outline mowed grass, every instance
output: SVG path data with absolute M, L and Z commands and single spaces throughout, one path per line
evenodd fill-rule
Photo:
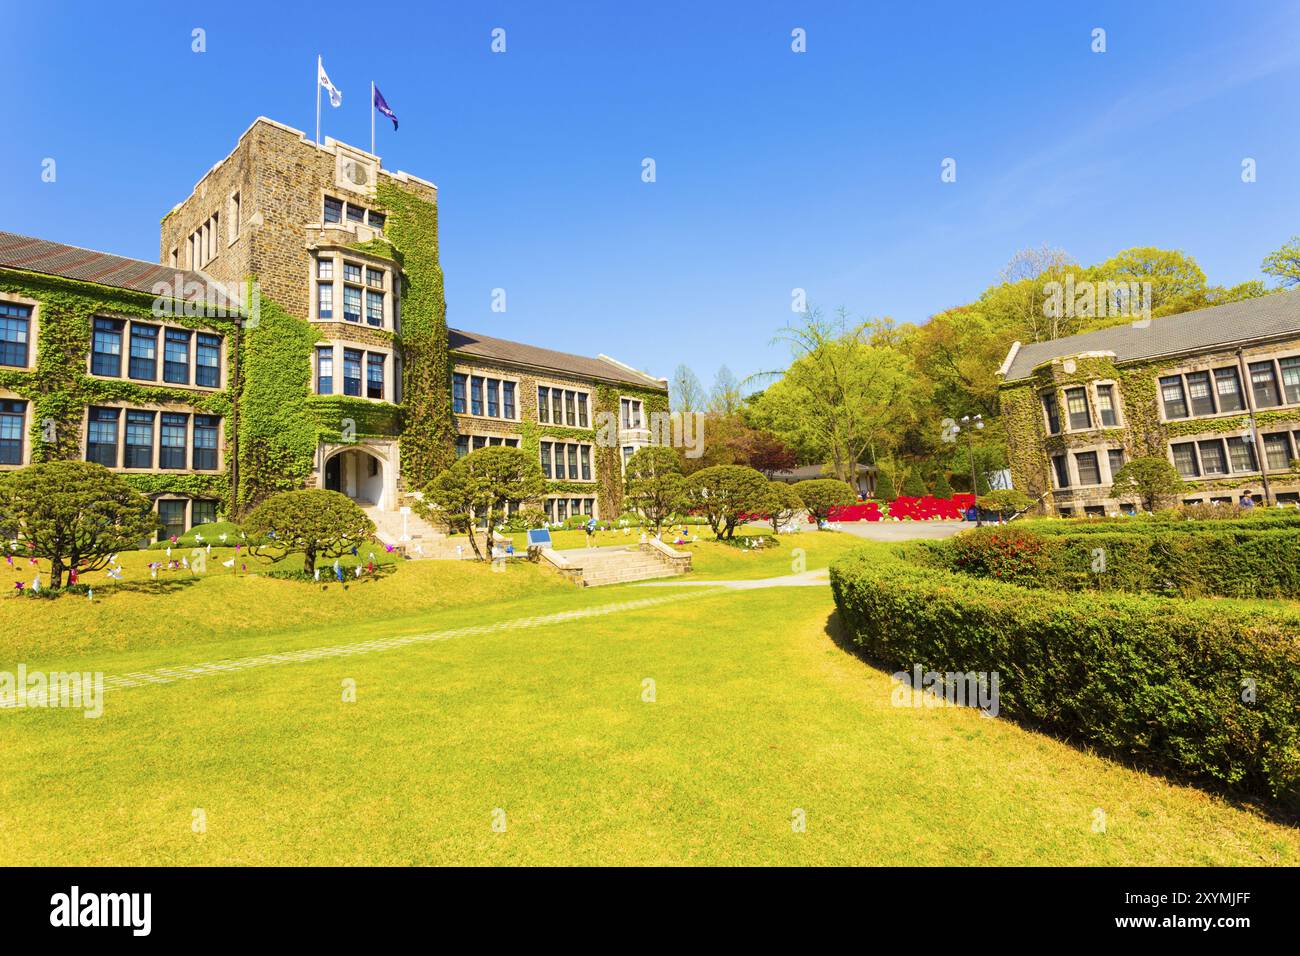
M 581 591 L 525 566 L 500 574 L 471 565 L 424 562 L 346 592 L 259 578 L 239 582 L 241 588 L 272 586 L 284 618 L 269 632 L 243 625 L 260 618 L 273 593 L 218 589 L 237 637 L 188 646 L 144 639 L 123 651 L 88 647 L 80 661 L 109 673 L 500 621 L 629 600 L 683 596 L 679 601 L 569 622 L 457 637 L 355 656 L 240 671 L 183 682 L 110 691 L 97 721 L 70 710 L 0 711 L 0 749 L 8 758 L 0 786 L 0 864 L 1279 864 L 1300 863 L 1300 832 L 1208 794 L 1134 771 L 967 709 L 893 707 L 891 679 L 835 644 L 829 588 L 777 588 L 755 591 L 618 587 Z M 332 624 L 299 618 L 312 601 L 336 602 Z M 60 601 L 21 604 L 29 627 Z M 202 594 L 215 583 L 210 579 L 175 596 Z M 355 681 L 356 702 L 343 701 L 344 681 Z M 404 594 L 403 613 L 384 616 Z

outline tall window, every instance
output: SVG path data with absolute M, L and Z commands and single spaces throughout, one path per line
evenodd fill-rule
M 1042 403 L 1046 417 L 1049 434 L 1058 434 L 1061 430 L 1060 417 L 1055 394 L 1051 392 L 1042 395 Z
M 1253 394 L 1256 406 L 1264 407 L 1281 405 L 1281 398 L 1273 362 L 1257 362 L 1249 365 Z
M 1227 474 L 1228 470 L 1227 462 L 1222 441 L 1218 439 L 1199 441 L 1198 446 L 1200 457 L 1200 463 L 1203 474 L 1207 476 Z
M 503 406 L 502 413 L 504 418 L 511 419 L 516 418 L 515 403 L 515 383 L 511 381 L 504 381 L 502 384 L 502 394 Z
M 118 467 L 118 427 L 120 416 L 120 409 L 91 407 L 89 411 L 87 442 L 87 460 L 112 468 Z
M 198 470 L 213 470 L 217 469 L 218 426 L 220 419 L 214 416 L 195 415 L 193 430 L 193 469 Z
M 581 476 L 583 480 L 591 480 L 591 475 L 590 448 L 587 446 L 578 446 L 580 460 Z
M 553 389 L 551 393 L 551 420 L 553 424 L 564 425 L 563 400 L 563 390 Z
M 627 429 L 638 429 L 642 427 L 642 401 L 624 398 L 620 400 L 622 415 L 622 428 Z
M 1194 478 L 1199 477 L 1200 473 L 1197 461 L 1195 444 L 1190 442 L 1173 444 L 1172 449 L 1175 467 L 1183 478 Z
M 1110 449 L 1107 453 L 1110 472 L 1113 480 L 1114 475 L 1122 468 L 1125 462 L 1125 453 L 1123 449 Z
M 1066 488 L 1070 487 L 1070 479 L 1067 458 L 1063 455 L 1056 455 L 1052 457 L 1052 462 L 1058 488 Z
M 350 396 L 361 396 L 361 377 L 362 351 L 344 348 L 343 356 L 344 394 Z
M 499 405 L 499 380 L 488 378 L 486 381 L 486 414 L 490 417 L 499 417 L 500 410 Z
M 469 436 L 463 435 L 458 435 L 456 441 L 456 454 L 457 458 L 462 458 L 469 454 Z
M 471 414 L 478 416 L 482 416 L 484 412 L 483 403 L 483 392 L 484 378 L 477 376 L 472 376 L 470 380 L 470 400 Z
M 1072 388 L 1065 391 L 1066 404 L 1069 420 L 1069 427 L 1073 430 L 1081 430 L 1090 428 L 1092 424 L 1087 399 L 1086 390 L 1082 388 Z
M 1215 414 L 1216 410 L 1213 394 L 1211 389 L 1210 374 L 1207 370 L 1187 374 L 1186 379 L 1187 394 L 1190 400 L 1191 412 L 1193 416 L 1203 416 Z
M 1229 437 L 1227 442 L 1232 471 L 1236 473 L 1252 472 L 1258 470 L 1258 464 L 1253 443 L 1242 437 Z
M 11 465 L 22 465 L 26 403 L 22 401 L 4 400 L 0 402 L 0 464 Z
M 1081 485 L 1099 485 L 1101 481 L 1098 456 L 1096 452 L 1082 452 L 1075 455 L 1077 471 Z
M 197 337 L 196 360 L 196 385 L 215 388 L 220 386 L 220 361 L 221 341 L 220 336 L 202 333 L 198 333 Z
M 548 387 L 538 386 L 538 397 L 537 412 L 539 421 L 543 423 L 550 423 L 550 390 Z
M 97 375 L 120 377 L 122 369 L 121 363 L 123 330 L 125 323 L 121 320 L 95 318 L 94 323 L 92 350 L 92 372 Z
M 373 399 L 384 399 L 384 378 L 385 356 L 380 353 L 367 353 L 367 397 Z
M 186 446 L 189 415 L 165 412 L 161 414 L 159 449 L 159 467 L 163 469 L 183 470 L 186 466 Z
M 384 324 L 384 294 L 367 288 L 366 293 L 366 309 L 367 323 L 372 326 L 379 327 Z
M 29 338 L 31 307 L 0 302 L 0 365 L 23 368 L 29 364 Z
M 332 346 L 317 347 L 317 395 L 332 395 L 334 391 L 333 374 L 334 359 Z
M 1245 407 L 1238 371 L 1235 367 L 1215 369 L 1215 381 L 1219 408 L 1221 412 L 1242 411 Z
M 1285 401 L 1289 404 L 1300 404 L 1300 357 L 1290 357 L 1279 360 L 1282 382 L 1285 394 Z
M 1290 438 L 1287 432 L 1262 435 L 1267 467 L 1272 470 L 1285 470 L 1289 468 L 1291 459 Z
M 1168 376 L 1160 379 L 1160 386 L 1166 419 L 1186 418 L 1188 413 L 1181 376 Z
M 453 373 L 452 390 L 453 412 L 457 414 L 465 414 L 466 410 L 466 388 L 467 376 L 461 373 Z
M 1099 416 L 1104 427 L 1115 427 L 1118 423 L 1114 394 L 1114 386 L 1109 384 L 1102 384 L 1097 386 L 1097 402 Z
M 577 424 L 575 393 L 567 391 L 565 393 L 565 403 L 566 423 L 570 426 L 576 426 Z
M 358 286 L 345 285 L 343 292 L 343 316 L 345 321 L 359 323 L 361 318 L 361 290 Z
M 578 426 L 583 428 L 588 427 L 588 398 L 587 394 L 579 392 L 577 396 Z
M 178 537 L 186 531 L 186 521 L 185 517 L 186 505 L 185 500 L 171 499 L 159 499 L 158 504 L 158 514 L 162 529 L 160 535 L 163 539 Z
M 327 196 L 324 199 L 323 221 L 326 223 L 340 223 L 342 219 L 343 201 Z
M 325 319 L 333 318 L 334 309 L 333 262 L 332 258 L 319 258 L 316 263 L 317 279 L 318 311 L 318 318 Z
M 153 442 L 156 413 L 150 411 L 128 410 L 126 414 L 125 459 L 125 468 L 151 468 L 153 463 Z
M 578 446 L 574 445 L 567 445 L 568 459 L 568 473 L 570 477 L 575 479 L 579 477 L 578 464 Z
M 154 326 L 132 323 L 130 331 L 130 351 L 129 376 L 134 379 L 153 380 L 157 379 L 157 351 L 158 329 Z
M 540 453 L 541 467 L 544 477 L 548 479 L 553 478 L 552 469 L 552 443 L 548 442 L 540 442 Z
M 190 381 L 190 343 L 192 333 L 187 330 L 168 327 L 165 331 L 164 358 L 164 381 L 168 383 L 188 385 Z

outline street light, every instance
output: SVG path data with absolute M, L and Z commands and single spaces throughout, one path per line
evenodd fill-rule
M 982 415 L 978 414 L 973 417 L 969 415 L 963 416 L 960 425 L 953 426 L 956 431 L 962 431 L 962 426 L 966 426 L 968 453 L 971 468 L 972 494 L 978 495 L 976 466 L 973 448 L 974 432 L 984 429 Z M 982 514 L 976 500 L 977 527 L 982 527 Z

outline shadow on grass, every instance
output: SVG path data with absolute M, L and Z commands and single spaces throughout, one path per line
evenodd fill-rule
M 1163 768 L 1156 768 L 1080 742 L 1029 721 L 1007 717 L 1002 718 L 1027 731 L 1050 738 L 1069 747 L 1076 752 L 1108 761 L 1133 771 L 1163 779 L 1171 783 L 1192 788 L 1216 797 L 1238 809 L 1254 813 L 1274 823 L 1300 829 L 1300 807 L 1291 807 L 1238 791 L 1215 781 L 1178 774 Z M 829 614 L 824 630 L 827 637 L 840 649 L 868 666 L 889 676 L 911 668 L 911 664 L 899 665 L 873 657 L 855 642 L 836 609 Z

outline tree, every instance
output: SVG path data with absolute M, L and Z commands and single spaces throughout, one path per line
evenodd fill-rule
M 769 481 L 763 510 L 772 526 L 773 534 L 779 534 L 781 527 L 787 525 L 804 511 L 804 505 L 799 495 L 789 483 L 777 481 Z
M 627 461 L 625 472 L 625 500 L 629 506 L 639 511 L 657 532 L 676 514 L 686 507 L 686 480 L 681 470 L 679 457 L 673 449 L 659 445 L 650 445 L 638 449 Z
M 1201 307 L 1206 304 L 1206 275 L 1193 258 L 1178 250 L 1169 250 L 1152 247 L 1136 247 L 1123 250 L 1096 268 L 1097 278 L 1117 283 L 1151 283 L 1150 307 L 1152 315 L 1163 316 Z M 1131 312 L 1124 321 L 1134 317 Z
M 852 488 L 842 480 L 829 479 L 813 479 L 797 482 L 793 487 L 809 514 L 819 525 L 828 520 L 831 511 L 837 508 L 850 506 L 856 503 L 857 497 Z
M 744 400 L 739 381 L 727 366 L 723 365 L 717 371 L 709 399 L 709 411 L 714 414 L 722 416 L 730 416 L 736 414 L 743 404 Z
M 1291 286 L 1300 285 L 1300 236 L 1294 236 L 1280 248 L 1268 254 L 1261 265 L 1261 270 L 1277 279 L 1282 286 Z
M 931 493 L 936 499 L 949 499 L 953 496 L 953 491 L 948 481 L 946 471 L 940 468 Z
M 903 483 L 902 490 L 902 495 L 906 497 L 923 497 L 928 494 L 925 483 L 918 470 L 914 467 L 908 473 Z
M 60 460 L 30 465 L 0 478 L 0 525 L 6 538 L 15 538 L 27 545 L 30 555 L 51 561 L 51 587 L 62 587 L 65 570 L 74 569 L 81 573 L 103 569 L 116 552 L 133 549 L 159 529 L 159 522 L 147 498 L 135 491 L 120 477 L 99 464 L 78 461 Z
M 994 512 L 1004 519 L 1021 512 L 1025 511 L 1032 506 L 1033 501 L 1027 494 L 1015 489 L 997 489 L 977 498 L 977 505 L 982 510 Z
M 887 502 L 892 501 L 898 497 L 890 472 L 882 468 L 877 468 L 876 479 L 873 497 L 878 501 Z
M 373 522 L 358 505 L 342 493 L 321 489 L 304 489 L 278 493 L 266 499 L 251 512 L 243 527 L 254 541 L 249 551 L 277 562 L 294 553 L 302 553 L 304 572 L 313 574 L 318 558 L 337 558 L 369 539 L 375 529 Z
M 675 411 L 685 413 L 702 410 L 705 403 L 705 395 L 703 387 L 695 373 L 684 363 L 678 365 L 673 374 L 670 386 L 671 408 Z
M 687 500 L 691 507 L 703 514 L 719 540 L 728 540 L 733 537 L 735 526 L 743 515 L 759 513 L 764 507 L 768 481 L 759 471 L 743 466 L 721 465 L 703 469 L 687 478 Z
M 476 560 L 490 561 L 490 547 L 486 556 L 479 546 L 475 531 L 478 520 L 485 520 L 489 542 L 496 518 L 504 515 L 510 502 L 530 501 L 541 498 L 546 490 L 538 459 L 519 448 L 504 446 L 485 446 L 466 455 L 433 479 L 425 488 L 423 501 L 416 505 L 417 512 L 427 519 L 454 527 L 465 526 Z
M 1184 484 L 1177 470 L 1162 456 L 1138 457 L 1124 464 L 1113 477 L 1111 497 L 1121 500 L 1138 500 L 1147 511 L 1155 512 L 1165 500 L 1179 492 Z

